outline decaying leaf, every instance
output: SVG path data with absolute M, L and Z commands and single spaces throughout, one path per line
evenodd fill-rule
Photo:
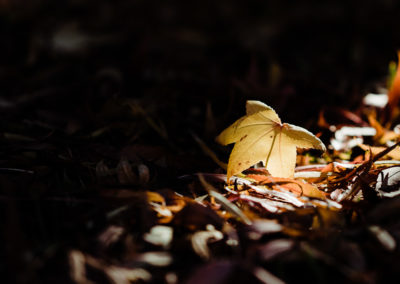
M 378 226 L 373 225 L 368 228 L 370 233 L 376 238 L 385 249 L 389 251 L 393 251 L 396 247 L 396 242 L 389 232 L 383 229 Z
M 296 148 L 314 148 L 320 150 L 325 151 L 325 146 L 318 138 L 304 128 L 281 122 L 280 118 L 272 108 L 258 101 L 247 101 L 246 108 L 246 115 L 238 120 L 226 129 L 217 137 L 217 141 L 223 145 L 236 143 L 229 158 L 227 173 L 227 181 L 233 175 L 237 174 L 261 161 L 265 163 L 267 169 L 272 176 L 281 177 L 293 177 L 296 160 Z
M 232 213 L 233 215 L 238 217 L 240 219 L 245 223 L 249 225 L 251 224 L 251 220 L 236 206 L 228 200 L 221 194 L 216 191 L 209 183 L 207 183 L 202 175 L 199 175 L 199 179 L 202 184 L 209 193 L 209 195 L 213 197 L 220 202 L 223 207 L 228 211 Z
M 167 252 L 163 251 L 155 251 L 151 252 L 152 251 L 143 253 L 137 255 L 135 259 L 138 262 L 140 262 L 159 267 L 162 267 L 167 266 L 171 264 L 173 260 L 171 254 Z
M 152 278 L 152 275 L 146 270 L 140 267 L 135 267 L 129 268 L 116 265 L 109 264 L 102 260 L 76 250 L 72 250 L 69 254 L 69 264 L 71 268 L 70 276 L 72 280 L 76 283 L 99 283 L 88 279 L 87 275 L 87 271 L 86 267 L 90 267 L 92 269 L 103 272 L 111 283 L 117 283 L 126 284 L 139 281 L 149 282 Z M 158 253 L 163 255 L 163 252 Z M 137 260 L 142 261 L 141 258 Z M 167 262 L 170 263 L 171 261 Z
M 315 198 L 325 199 L 325 195 L 315 186 L 313 185 L 299 180 L 287 178 L 274 178 L 267 176 L 261 176 L 262 180 L 258 180 L 259 184 L 265 185 L 276 190 L 284 189 L 295 194 L 297 196 L 305 196 Z M 248 177 L 254 177 L 257 175 L 248 175 Z
M 155 245 L 159 245 L 165 248 L 167 248 L 171 242 L 172 241 L 173 233 L 173 228 L 166 226 L 161 225 L 157 225 L 153 227 L 152 227 L 149 233 L 144 234 L 143 239 L 146 241 Z
M 387 149 L 387 147 L 373 146 L 372 147 L 364 144 L 361 144 L 360 147 L 361 148 L 365 151 L 370 151 L 370 153 L 374 156 L 375 156 L 380 153 Z M 400 148 L 398 147 L 395 148 L 386 154 L 386 156 L 392 159 L 396 160 L 400 160 Z
M 261 246 L 260 246 L 259 250 L 260 258 L 266 261 L 270 260 L 290 250 L 295 246 L 295 242 L 293 240 L 280 238 L 282 239 L 279 239 L 273 240 Z
M 370 114 L 368 117 L 369 122 L 371 126 L 375 128 L 376 132 L 374 139 L 378 144 L 383 145 L 387 144 L 387 142 L 397 140 L 400 136 L 400 134 L 392 130 L 389 130 L 383 127 L 373 114 Z
M 274 220 L 262 219 L 258 219 L 260 220 L 255 220 L 251 225 L 247 227 L 249 231 L 247 234 L 247 237 L 252 240 L 260 240 L 263 235 L 277 233 L 277 232 L 281 232 L 283 230 L 283 226 Z
M 76 283 L 80 284 L 81 283 L 95 283 L 87 279 L 86 274 L 85 259 L 85 255 L 81 252 L 77 250 L 71 250 L 69 254 L 69 264 L 71 269 L 70 270 L 70 276 L 72 280 Z
M 193 235 L 191 239 L 192 246 L 194 251 L 202 258 L 206 260 L 210 258 L 210 251 L 207 245 L 208 241 L 217 241 L 221 240 L 223 237 L 223 233 L 217 230 L 213 226 L 209 224 L 206 229 L 208 230 L 203 231 L 199 231 L 194 234 Z

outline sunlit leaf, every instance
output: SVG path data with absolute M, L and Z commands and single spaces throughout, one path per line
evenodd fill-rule
M 223 145 L 236 143 L 231 153 L 228 164 L 227 175 L 227 181 L 233 175 L 237 174 L 261 161 L 265 163 L 267 169 L 272 176 L 283 177 L 293 177 L 296 160 L 296 148 L 313 148 L 325 151 L 325 146 L 318 138 L 304 128 L 281 122 L 280 118 L 272 108 L 258 101 L 247 101 L 246 110 L 247 114 L 238 120 L 226 129 L 217 137 L 217 141 Z

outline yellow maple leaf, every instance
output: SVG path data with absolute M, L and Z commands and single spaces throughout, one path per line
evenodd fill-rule
M 235 122 L 221 133 L 216 139 L 220 144 L 225 145 L 235 143 L 234 147 L 229 158 L 227 173 L 227 181 L 233 175 L 237 174 L 261 161 L 265 163 L 267 169 L 272 176 L 289 178 L 293 177 L 296 160 L 296 148 L 313 148 L 325 151 L 326 149 L 322 141 L 305 129 L 291 124 L 283 123 L 273 109 L 260 101 L 247 101 L 246 106 L 246 115 Z

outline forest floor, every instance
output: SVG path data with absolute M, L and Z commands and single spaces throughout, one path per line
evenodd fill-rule
M 196 6 L 185 4 L 179 6 L 163 1 L 115 1 L 73 1 L 63 4 L 37 0 L 29 3 L 22 11 L 14 1 L 1 1 L 1 78 L 0 165 L 1 259 L 1 283 L 300 283 L 398 283 L 400 257 L 400 198 L 398 194 L 398 150 L 395 145 L 399 137 L 396 127 L 398 118 L 388 119 L 381 107 L 366 105 L 363 99 L 367 93 L 386 93 L 389 62 L 394 60 L 400 44 L 395 25 L 399 8 L 388 0 L 376 8 L 351 2 L 344 7 L 333 1 L 311 6 L 283 2 L 279 4 L 258 3 L 245 6 L 224 1 L 204 1 Z M 299 150 L 295 179 L 277 180 L 261 168 L 249 170 L 232 178 L 232 184 L 227 185 L 224 165 L 232 148 L 215 143 L 215 136 L 245 113 L 245 102 L 250 99 L 259 100 L 273 107 L 284 121 L 304 127 L 319 137 L 327 147 L 327 152 Z M 370 20 L 376 14 L 387 15 L 378 23 Z

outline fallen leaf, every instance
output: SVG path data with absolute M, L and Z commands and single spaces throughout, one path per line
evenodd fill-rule
M 385 249 L 388 251 L 392 251 L 395 250 L 396 246 L 396 241 L 390 233 L 379 226 L 373 225 L 368 227 L 369 231 L 380 243 L 383 247 Z
M 227 173 L 227 179 L 229 182 L 230 177 L 248 168 L 261 161 L 265 163 L 267 169 L 272 176 L 283 177 L 293 177 L 296 160 L 296 148 L 313 148 L 325 151 L 325 146 L 318 138 L 304 128 L 281 122 L 280 118 L 272 108 L 258 101 L 247 101 L 246 108 L 246 116 L 242 117 L 226 129 L 217 137 L 217 141 L 223 145 L 236 143 L 229 158 Z
M 375 128 L 376 132 L 375 136 L 374 137 L 374 141 L 375 141 L 382 145 L 386 144 L 389 141 L 393 140 L 397 140 L 400 136 L 400 134 L 395 132 L 395 131 L 385 129 L 377 120 L 371 113 L 368 117 L 369 122 L 371 126 Z
M 237 206 L 232 203 L 221 194 L 217 192 L 215 188 L 210 184 L 206 182 L 206 181 L 202 175 L 199 175 L 199 179 L 202 184 L 206 190 L 208 190 L 210 196 L 216 199 L 225 209 L 248 225 L 250 225 L 251 221 Z
M 289 204 L 283 202 L 272 200 L 270 200 L 266 198 L 261 198 L 249 195 L 244 194 L 240 194 L 239 196 L 241 200 L 243 200 L 251 204 L 257 204 L 263 208 L 265 210 L 272 213 L 279 213 L 283 211 L 284 210 L 294 210 L 295 208 Z
M 152 275 L 145 269 L 138 267 L 134 267 L 130 268 L 109 264 L 102 260 L 76 250 L 72 250 L 69 254 L 69 264 L 71 268 L 70 277 L 77 283 L 98 283 L 98 281 L 94 282 L 87 278 L 86 273 L 87 266 L 91 270 L 97 270 L 103 272 L 108 278 L 108 282 L 115 283 L 127 284 L 140 281 L 144 282 L 148 282 L 152 279 Z M 151 252 L 139 255 L 139 256 L 136 260 L 156 266 L 158 263 L 154 264 L 155 260 L 148 256 L 151 254 L 167 254 L 163 252 Z M 168 254 L 169 260 L 164 255 L 164 263 L 172 263 Z M 148 261 L 149 259 L 153 261 L 153 262 Z
M 248 232 L 247 233 L 247 237 L 252 240 L 260 240 L 262 236 L 266 235 L 280 232 L 283 230 L 283 226 L 280 224 L 275 221 L 277 220 L 262 219 L 258 219 L 260 220 L 255 220 L 251 225 L 247 227 Z
M 153 266 L 162 267 L 170 265 L 172 263 L 173 259 L 171 254 L 165 251 L 151 251 L 147 252 L 136 255 L 135 261 L 145 263 Z
M 69 252 L 69 254 L 70 276 L 73 281 L 77 283 L 95 283 L 87 279 L 86 275 L 85 256 L 83 253 L 77 250 L 73 250 Z
M 162 205 L 166 205 L 166 203 L 164 197 L 159 194 L 160 193 L 150 191 L 146 191 L 146 193 L 147 199 L 149 203 L 158 203 Z
M 217 230 L 213 226 L 209 224 L 206 228 L 208 230 L 202 231 L 198 231 L 194 233 L 191 239 L 192 246 L 197 255 L 206 260 L 210 258 L 211 254 L 210 250 L 208 247 L 208 242 L 213 241 L 218 241 L 222 239 L 223 239 L 223 233 Z
M 365 151 L 370 151 L 373 156 L 375 156 L 380 153 L 387 149 L 387 147 L 383 147 L 364 145 L 366 144 L 360 144 L 359 147 Z M 400 160 L 400 148 L 398 147 L 396 147 L 396 148 L 386 154 L 386 156 L 392 159 L 396 160 Z
M 161 246 L 165 248 L 168 248 L 172 240 L 173 236 L 173 228 L 168 226 L 158 225 L 152 227 L 148 233 L 144 234 L 143 239 L 148 242 L 152 244 Z
M 286 190 L 273 190 L 266 186 L 261 186 L 249 185 L 249 187 L 257 193 L 263 195 L 263 196 L 262 200 L 269 199 L 269 200 L 278 201 L 274 203 L 277 205 L 281 203 L 283 201 L 284 203 L 282 207 L 288 209 L 288 205 L 293 205 L 297 207 L 301 207 L 305 205 L 305 200 L 301 200 L 301 199 L 290 192 Z
M 258 176 L 258 180 L 260 184 L 269 186 L 275 190 L 279 190 L 282 188 L 293 193 L 297 196 L 305 196 L 314 198 L 325 199 L 325 195 L 314 185 L 297 180 L 288 178 L 278 178 L 274 177 L 264 176 L 264 179 L 260 180 Z M 248 175 L 248 177 L 252 178 L 256 175 Z
M 260 257 L 263 261 L 269 261 L 274 258 L 284 253 L 289 251 L 295 246 L 295 242 L 293 240 L 280 238 L 282 239 L 277 239 L 270 241 L 269 242 L 265 244 L 260 246 L 258 250 Z

